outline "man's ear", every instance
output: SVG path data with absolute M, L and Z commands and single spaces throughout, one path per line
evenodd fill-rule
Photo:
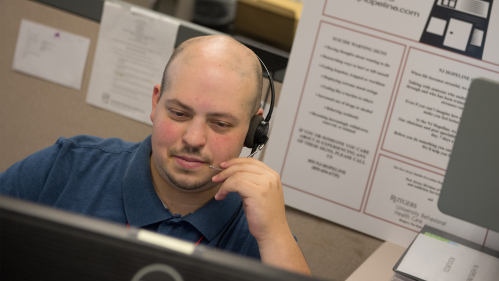
M 151 121 L 153 121 L 154 117 L 155 110 L 159 102 L 161 95 L 161 86 L 160 84 L 156 84 L 154 87 L 153 91 L 152 100 L 152 111 L 150 117 Z
M 261 108 L 259 108 L 256 114 L 257 115 L 263 116 L 264 110 Z

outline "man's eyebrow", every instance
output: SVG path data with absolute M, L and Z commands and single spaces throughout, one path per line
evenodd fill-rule
M 193 111 L 194 110 L 190 107 L 184 104 L 177 99 L 169 99 L 164 103 L 167 105 L 176 105 L 181 107 L 185 110 L 189 111 Z
M 234 124 L 239 122 L 241 120 L 235 116 L 229 113 L 221 112 L 215 112 L 211 113 L 207 113 L 208 117 L 214 118 L 223 118 L 231 120 Z M 165 103 L 167 105 L 176 105 L 183 108 L 184 110 L 192 112 L 194 111 L 192 108 L 187 105 L 184 104 L 177 99 L 167 99 Z
M 238 123 L 240 121 L 239 118 L 238 118 L 233 115 L 229 113 L 220 113 L 214 112 L 216 113 L 210 113 L 209 112 L 208 117 L 212 117 L 229 119 L 234 123 Z

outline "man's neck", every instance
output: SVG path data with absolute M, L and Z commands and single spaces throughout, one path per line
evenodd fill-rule
M 158 196 L 167 207 L 172 214 L 179 214 L 184 216 L 195 211 L 200 208 L 213 198 L 219 188 L 216 187 L 202 192 L 183 192 L 173 187 L 167 182 L 163 178 L 158 172 L 151 154 L 150 160 L 151 174 L 154 188 Z

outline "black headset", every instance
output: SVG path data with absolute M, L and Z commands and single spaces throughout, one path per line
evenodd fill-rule
M 269 111 L 265 119 L 261 115 L 256 115 L 252 117 L 244 143 L 244 146 L 252 149 L 251 154 L 247 157 L 252 157 L 259 151 L 264 147 L 268 140 L 269 127 L 269 123 L 273 111 L 275 99 L 275 90 L 273 80 L 267 68 L 261 59 L 257 55 L 257 57 L 261 64 L 265 69 L 268 76 L 271 93 L 271 102 L 270 106 Z M 222 240 L 230 227 L 234 222 L 243 208 L 243 204 L 242 201 L 238 208 L 218 240 L 216 247 L 218 249 Z
M 258 115 L 253 116 L 250 122 L 250 125 L 244 142 L 244 146 L 252 149 L 251 154 L 247 157 L 252 157 L 260 150 L 264 147 L 268 140 L 269 127 L 269 123 L 272 113 L 274 107 L 275 97 L 275 91 L 274 87 L 273 80 L 267 68 L 261 59 L 257 56 L 258 59 L 263 67 L 266 71 L 268 76 L 271 92 L 271 102 L 270 106 L 269 111 L 265 119 L 262 116 Z
M 269 127 L 269 123 L 272 113 L 274 107 L 275 95 L 275 91 L 274 87 L 273 80 L 267 68 L 261 59 L 257 56 L 260 62 L 265 69 L 267 73 L 270 85 L 271 93 L 271 102 L 270 106 L 269 111 L 265 119 L 262 116 L 258 115 L 253 116 L 250 122 L 250 125 L 245 139 L 244 146 L 252 149 L 251 153 L 248 157 L 252 157 L 259 151 L 264 147 L 268 140 Z M 216 247 L 218 249 L 222 240 L 230 227 L 238 216 L 241 211 L 243 207 L 242 201 L 236 212 L 227 226 L 224 230 L 217 242 Z

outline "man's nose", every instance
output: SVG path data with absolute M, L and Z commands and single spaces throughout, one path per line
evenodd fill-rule
M 189 146 L 194 148 L 198 148 L 203 147 L 206 143 L 206 130 L 205 123 L 200 120 L 193 120 L 189 125 L 183 137 L 183 141 Z

